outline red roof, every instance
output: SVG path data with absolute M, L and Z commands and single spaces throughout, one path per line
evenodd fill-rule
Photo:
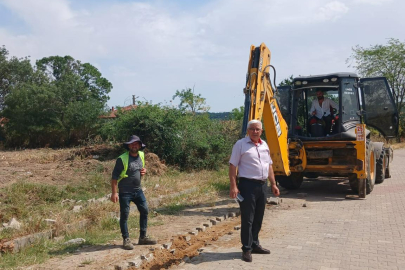
M 112 118 L 116 118 L 118 110 L 113 107 L 112 108 L 109 114 L 107 115 L 103 115 L 99 117 L 101 118 L 109 119 Z M 133 110 L 137 108 L 137 105 L 128 105 L 130 106 L 121 107 L 120 110 L 122 112 Z

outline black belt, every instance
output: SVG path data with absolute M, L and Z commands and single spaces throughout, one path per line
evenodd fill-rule
M 239 180 L 241 180 L 253 182 L 261 184 L 265 184 L 266 182 L 266 180 L 250 179 L 252 178 L 239 177 Z

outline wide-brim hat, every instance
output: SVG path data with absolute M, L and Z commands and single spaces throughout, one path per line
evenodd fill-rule
M 133 143 L 135 142 L 139 142 L 141 143 L 141 147 L 142 149 L 146 147 L 145 143 L 144 145 L 143 143 L 139 137 L 135 135 L 131 135 L 128 140 L 128 141 L 123 143 L 125 148 L 128 148 L 128 145 Z

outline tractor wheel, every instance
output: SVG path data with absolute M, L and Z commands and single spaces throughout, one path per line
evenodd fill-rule
M 366 193 L 369 194 L 371 193 L 374 187 L 376 180 L 376 157 L 373 143 L 369 141 L 367 141 L 366 155 L 366 159 L 368 163 L 367 170 L 366 190 Z
M 298 189 L 301 185 L 303 181 L 303 174 L 301 173 L 291 173 L 291 175 L 289 176 L 281 176 L 277 175 L 276 178 L 276 180 L 280 186 L 286 189 Z
M 367 166 L 366 173 L 366 194 L 370 194 L 373 190 L 376 179 L 376 161 L 374 147 L 373 143 L 369 141 L 367 141 L 366 148 L 366 168 Z M 351 188 L 353 192 L 358 193 L 359 189 L 359 184 L 358 179 L 356 174 L 353 174 L 349 175 L 349 183 Z
M 385 165 L 386 163 L 385 172 L 385 178 L 391 178 L 390 169 L 390 163 L 392 162 L 393 158 L 393 150 L 390 146 L 389 148 L 385 149 L 386 150 L 385 157 Z
M 383 183 L 385 179 L 385 171 L 387 166 L 386 161 L 387 163 L 387 158 L 385 154 L 385 150 L 383 148 L 377 160 L 376 165 L 376 178 L 375 183 L 378 184 Z

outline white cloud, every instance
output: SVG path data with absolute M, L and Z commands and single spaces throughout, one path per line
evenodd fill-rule
M 54 29 L 69 27 L 75 16 L 74 12 L 69 8 L 69 3 L 64 0 L 54 0 L 50 1 L 46 0 L 37 0 L 33 1 L 25 0 L 2 0 L 3 4 L 13 11 L 15 13 L 23 20 L 27 23 L 32 30 L 36 31 Z
M 242 90 L 244 83 L 250 45 L 265 42 L 272 52 L 272 64 L 276 65 L 279 81 L 291 75 L 321 73 L 325 70 L 344 71 L 345 59 L 349 56 L 351 47 L 360 44 L 384 43 L 386 38 L 374 31 L 365 35 L 360 33 L 392 23 L 392 4 L 396 5 L 395 11 L 403 9 L 405 5 L 399 0 L 377 7 L 368 4 L 367 10 L 360 9 L 352 1 L 296 0 L 213 0 L 204 5 L 181 11 L 163 1 L 154 2 L 118 1 L 92 1 L 92 6 L 75 7 L 76 0 L 0 0 L 1 4 L 26 24 L 26 28 L 17 34 L 10 28 L 0 25 L 0 42 L 10 51 L 10 55 L 23 56 L 31 55 L 33 60 L 52 55 L 70 55 L 76 59 L 93 64 L 114 84 L 110 105 L 121 105 L 128 96 L 135 94 L 156 103 L 171 99 L 176 90 L 196 85 L 196 91 L 206 98 L 213 111 L 228 111 L 243 104 Z M 404 22 L 399 21 L 396 28 L 389 27 L 390 35 L 397 33 L 396 39 L 402 37 L 401 29 L 405 27 Z M 384 1 L 372 0 L 367 3 Z
M 323 6 L 319 8 L 319 13 L 317 14 L 317 18 L 321 21 L 326 21 L 330 20 L 335 21 L 340 18 L 345 14 L 347 13 L 349 9 L 344 3 L 337 1 L 332 1 Z
M 393 1 L 391 0 L 355 0 L 356 3 L 366 4 L 375 5 L 382 5 Z

